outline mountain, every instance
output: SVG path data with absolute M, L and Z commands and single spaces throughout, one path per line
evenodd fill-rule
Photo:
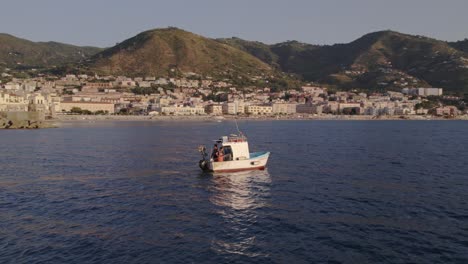
M 468 52 L 468 39 L 465 39 L 460 41 L 454 42 L 449 42 L 448 44 L 452 47 L 459 50 L 464 52 Z
M 275 76 L 269 80 L 269 85 L 275 88 L 297 86 L 296 76 L 305 81 L 317 82 L 341 89 L 358 89 L 374 91 L 397 90 L 406 87 L 434 86 L 444 88 L 446 92 L 457 94 L 468 93 L 468 39 L 456 42 L 447 42 L 421 36 L 410 35 L 392 31 L 381 31 L 367 34 L 349 43 L 323 46 L 291 41 L 270 45 L 255 41 L 249 41 L 238 38 L 212 39 L 171 27 L 145 31 L 108 49 L 81 47 L 53 42 L 34 42 L 22 39 L 6 34 L 0 34 L 0 69 L 6 67 L 18 68 L 42 67 L 51 68 L 60 73 L 86 70 L 103 74 L 138 76 L 177 76 L 183 73 L 192 72 L 208 76 L 228 78 L 238 85 L 246 84 L 245 80 L 254 79 L 258 76 Z
M 238 49 L 249 53 L 263 61 L 273 66 L 279 67 L 278 63 L 279 57 L 271 49 L 269 45 L 256 41 L 249 41 L 234 37 L 230 38 L 222 38 L 216 40 L 222 43 L 227 44 Z
M 101 48 L 89 47 L 82 47 L 59 43 L 57 42 L 34 42 L 12 36 L 12 35 L 0 33 L 0 65 L 13 68 L 18 66 L 27 67 L 48 67 L 55 66 L 67 63 L 73 63 L 81 61 L 91 57 L 93 55 L 102 50 Z
M 204 75 L 233 77 L 254 76 L 272 72 L 272 68 L 266 63 L 248 53 L 223 43 L 173 27 L 146 31 L 126 40 L 119 44 L 94 56 L 88 68 L 106 74 L 137 76 L 154 76 L 169 75 L 179 72 L 192 72 Z
M 350 43 L 325 46 L 313 45 L 292 41 L 271 45 L 262 46 L 263 52 L 271 55 L 275 60 L 263 60 L 274 65 L 278 65 L 282 71 L 299 75 L 305 80 L 326 83 L 342 88 L 363 88 L 373 90 L 383 90 L 407 87 L 430 86 L 440 87 L 455 93 L 468 93 L 468 54 L 464 52 L 467 42 L 450 43 L 420 36 L 414 36 L 391 31 L 381 31 L 368 34 Z M 236 40 L 234 46 L 238 46 L 261 59 L 265 59 L 245 46 L 248 41 Z

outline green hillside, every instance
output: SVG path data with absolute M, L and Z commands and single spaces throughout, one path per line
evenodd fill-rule
M 467 42 L 450 43 L 420 36 L 414 36 L 391 31 L 383 31 L 368 34 L 350 43 L 327 46 L 317 46 L 293 41 L 271 45 L 263 46 L 264 53 L 272 53 L 271 57 L 277 58 L 272 65 L 278 65 L 282 71 L 299 75 L 306 80 L 331 84 L 343 89 L 358 88 L 377 90 L 384 90 L 407 87 L 429 86 L 442 87 L 449 91 L 456 93 L 468 92 L 468 55 L 463 52 Z M 243 49 L 263 60 L 258 54 L 244 47 Z M 236 40 L 235 46 L 247 42 Z M 264 61 L 271 63 L 268 59 Z
M 263 61 L 273 66 L 279 66 L 278 63 L 279 58 L 271 49 L 269 45 L 256 41 L 249 41 L 234 37 L 232 38 L 217 39 L 219 42 L 227 44 L 241 50 L 249 53 Z
M 111 74 L 123 74 L 131 76 L 162 76 L 177 72 L 191 72 L 214 76 L 224 76 L 237 78 L 244 76 L 255 76 L 272 72 L 272 67 L 246 52 L 225 44 L 176 28 L 166 28 L 147 31 L 141 33 L 119 44 L 96 55 L 89 67 L 102 73 Z
M 326 53 L 335 53 L 348 54 L 345 60 L 338 60 L 344 69 L 336 74 L 347 75 L 346 70 L 356 70 L 364 73 L 353 76 L 353 86 L 362 86 L 368 88 L 375 88 L 375 79 L 368 76 L 376 75 L 385 79 L 378 88 L 422 86 L 426 84 L 437 87 L 442 87 L 451 92 L 459 92 L 468 91 L 468 74 L 467 61 L 463 59 L 466 54 L 451 47 L 445 42 L 425 37 L 408 35 L 390 31 L 383 31 L 369 34 L 351 43 L 340 46 L 332 46 Z
M 103 49 L 100 48 L 90 47 L 81 47 L 54 42 L 34 42 L 12 36 L 12 35 L 0 33 L 0 65 L 7 67 L 48 67 L 57 66 L 66 63 L 76 63 L 87 59 Z
M 81 47 L 53 42 L 34 42 L 22 39 L 6 34 L 0 34 L 0 68 L 25 68 L 38 67 L 47 68 L 58 74 L 83 71 L 104 74 L 135 76 L 176 76 L 190 72 L 214 77 L 227 78 L 239 85 L 248 85 L 257 81 L 259 85 L 272 86 L 276 89 L 300 86 L 294 78 L 331 85 L 339 89 L 358 89 L 375 91 L 396 90 L 406 87 L 434 86 L 444 88 L 446 92 L 457 94 L 468 93 L 468 40 L 453 42 L 447 42 L 421 36 L 408 35 L 392 31 L 381 31 L 368 34 L 350 43 L 321 46 L 292 41 L 269 45 L 255 41 L 248 41 L 237 38 L 211 39 L 176 28 L 167 28 L 145 31 L 106 50 L 90 47 Z

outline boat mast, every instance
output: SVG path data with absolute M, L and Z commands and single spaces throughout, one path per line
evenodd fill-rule
M 235 120 L 236 128 L 238 132 L 238 136 L 244 139 L 244 140 L 248 140 L 247 139 L 243 133 L 243 132 L 240 131 L 237 121 L 237 118 L 233 119 Z
M 237 117 L 235 120 L 236 127 L 239 134 L 239 135 L 243 133 L 239 130 L 239 129 L 237 121 Z

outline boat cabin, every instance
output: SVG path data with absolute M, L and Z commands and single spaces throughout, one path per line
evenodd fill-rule
M 224 151 L 224 161 L 231 161 L 246 160 L 250 158 L 249 148 L 247 138 L 242 135 L 238 136 L 238 135 L 231 134 L 230 136 L 224 136 L 216 141 L 219 148 L 223 147 Z

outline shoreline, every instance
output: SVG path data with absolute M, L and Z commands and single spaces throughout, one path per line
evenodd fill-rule
M 54 123 L 69 122 L 106 121 L 144 121 L 148 122 L 167 121 L 200 121 L 205 122 L 207 121 L 218 122 L 234 120 L 261 121 L 272 121 L 276 120 L 280 121 L 295 120 L 316 120 L 331 121 L 335 120 L 340 121 L 381 121 L 404 120 L 419 120 L 423 121 L 432 120 L 468 120 L 468 115 L 458 116 L 449 118 L 434 116 L 380 116 L 380 117 L 360 115 L 353 116 L 343 115 L 302 115 L 280 116 L 200 116 L 140 116 L 108 115 L 61 115 L 56 118 L 46 121 Z

